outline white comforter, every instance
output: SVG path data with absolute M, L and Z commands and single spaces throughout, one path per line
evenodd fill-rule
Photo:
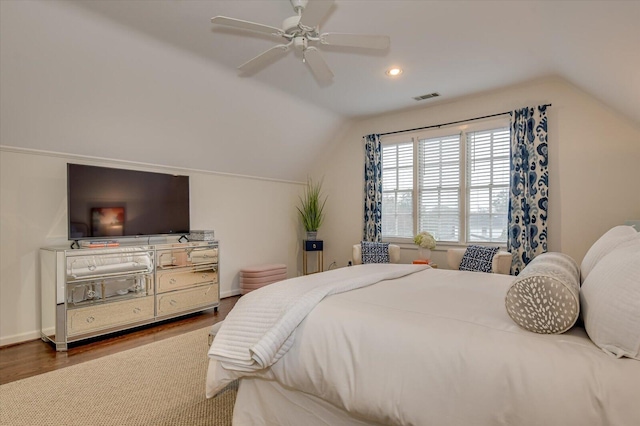
M 636 425 L 640 416 L 640 361 L 609 357 L 592 343 L 580 327 L 561 335 L 537 335 L 518 328 L 505 313 L 504 297 L 513 277 L 479 273 L 428 269 L 411 275 L 328 297 L 318 304 L 299 325 L 289 351 L 269 368 L 256 371 L 251 375 L 278 381 L 283 385 L 321 398 L 363 419 L 383 424 L 422 425 Z M 219 383 L 248 373 L 223 369 L 214 363 L 215 374 L 209 376 L 208 386 L 212 386 L 213 376 Z
M 220 363 L 224 369 L 251 372 L 269 367 L 287 352 L 293 342 L 295 329 L 311 310 L 326 296 L 364 287 L 384 280 L 397 278 L 429 268 L 422 265 L 381 265 L 361 266 L 286 280 L 250 293 L 242 298 L 226 318 L 209 351 L 209 356 Z M 224 380 L 207 391 L 212 395 L 227 384 Z

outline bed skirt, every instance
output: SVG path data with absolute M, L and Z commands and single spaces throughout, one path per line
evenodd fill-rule
M 233 426 L 257 426 L 264 425 L 299 426 L 303 424 L 307 426 L 361 426 L 382 425 L 354 417 L 344 410 L 333 405 L 317 397 L 284 387 L 277 382 L 255 378 L 242 378 L 240 382 L 238 393 L 234 409 Z

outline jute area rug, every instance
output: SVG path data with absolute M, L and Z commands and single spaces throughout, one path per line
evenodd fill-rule
M 118 425 L 188 426 L 211 425 L 231 425 L 232 413 L 237 391 L 237 382 L 232 384 L 215 398 L 205 399 L 205 384 L 208 346 L 207 339 L 209 327 L 119 353 L 0 386 L 0 426 L 77 425 L 87 426 Z

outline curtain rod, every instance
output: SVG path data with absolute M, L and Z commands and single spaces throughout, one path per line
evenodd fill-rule
M 401 130 L 383 133 L 380 133 L 379 136 L 383 136 L 400 133 L 422 130 L 433 128 L 437 128 L 450 125 L 462 123 L 466 122 L 471 121 L 499 116 L 509 114 L 512 112 L 509 111 L 505 112 L 499 113 L 483 116 L 462 120 L 455 121 L 441 124 Z M 552 104 L 543 104 L 544 107 L 552 106 Z

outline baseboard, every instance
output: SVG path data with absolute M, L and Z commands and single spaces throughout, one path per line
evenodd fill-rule
M 0 337 L 0 348 L 29 341 L 36 340 L 40 338 L 40 331 L 31 331 L 29 332 L 21 333 L 16 335 Z
M 230 290 L 223 292 L 220 293 L 220 298 L 224 298 L 229 297 L 236 296 L 241 294 L 240 289 L 234 289 Z

